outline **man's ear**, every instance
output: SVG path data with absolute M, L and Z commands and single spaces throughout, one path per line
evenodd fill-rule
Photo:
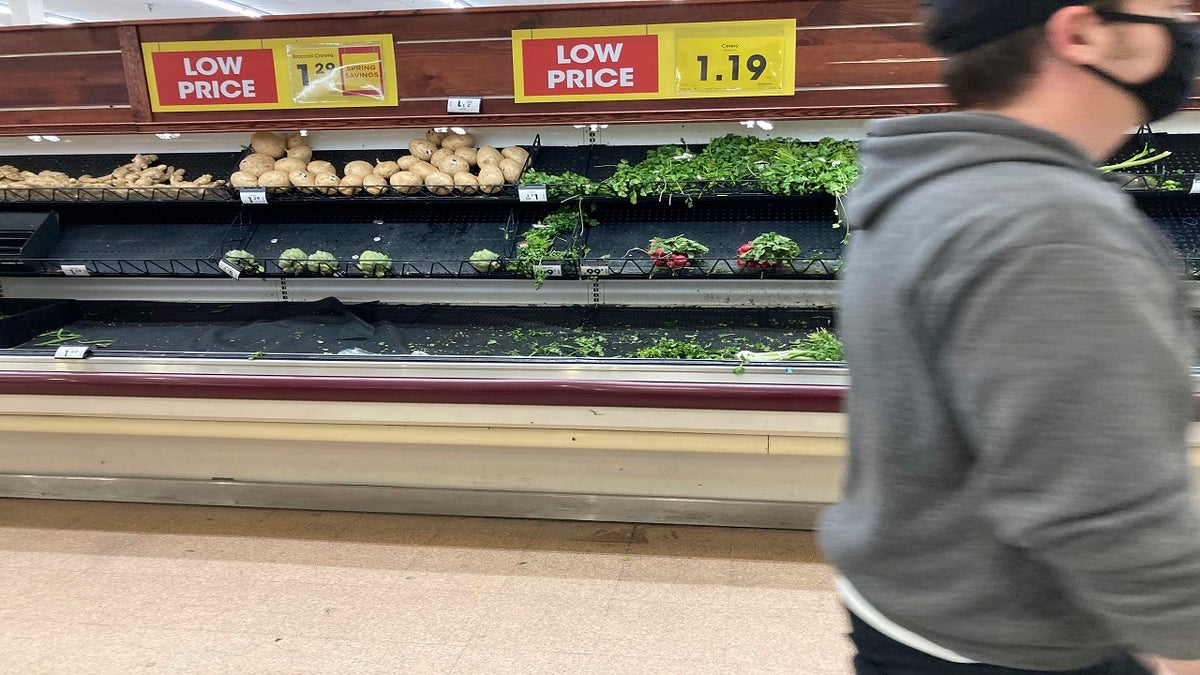
M 1073 5 L 1062 8 L 1053 14 L 1045 25 L 1045 37 L 1047 46 L 1055 56 L 1077 65 L 1094 65 L 1101 62 L 1109 35 L 1103 29 L 1105 24 L 1092 8 L 1082 5 Z

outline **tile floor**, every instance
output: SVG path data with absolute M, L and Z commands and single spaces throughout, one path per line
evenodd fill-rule
M 102 674 L 107 673 L 279 673 L 624 674 L 753 674 L 819 675 L 850 672 L 846 622 L 832 592 L 830 568 L 820 560 L 810 533 L 736 529 L 464 518 L 0 499 L 0 673 Z

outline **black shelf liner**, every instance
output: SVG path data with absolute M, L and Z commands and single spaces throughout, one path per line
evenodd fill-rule
M 801 257 L 789 271 L 823 273 L 827 270 L 819 264 L 810 268 L 803 261 L 814 258 L 831 261 L 840 257 L 845 230 L 833 227 L 837 220 L 831 201 L 825 205 L 810 201 L 775 200 L 744 202 L 698 202 L 693 207 L 673 206 L 658 203 L 642 204 L 607 204 L 596 209 L 602 223 L 586 231 L 586 242 L 590 251 L 584 263 L 599 263 L 604 256 L 609 256 L 609 265 L 614 274 L 645 276 L 653 272 L 657 276 L 670 275 L 669 270 L 653 270 L 647 254 L 636 251 L 626 257 L 626 253 L 633 248 L 647 248 L 651 237 L 669 237 L 681 234 L 710 248 L 704 259 L 709 263 L 700 269 L 688 268 L 686 274 L 728 275 L 737 271 L 736 260 L 738 247 L 761 234 L 774 232 L 793 239 L 802 249 Z M 760 271 L 749 270 L 744 273 L 757 277 Z
M 290 248 L 300 248 L 309 254 L 321 249 L 334 255 L 343 274 L 358 275 L 353 257 L 368 249 L 382 252 L 393 260 L 393 274 L 425 276 L 470 276 L 479 274 L 467 262 L 474 250 L 487 248 L 504 257 L 511 253 L 512 205 L 507 203 L 475 204 L 469 205 L 454 203 L 418 208 L 399 208 L 385 204 L 343 204 L 324 203 L 308 205 L 286 204 L 264 211 L 252 211 L 253 231 L 245 247 L 266 265 L 268 273 L 280 273 L 276 261 L 281 253 Z
M 494 356 L 601 356 L 624 356 L 665 338 L 698 343 L 708 348 L 783 348 L 817 328 L 834 326 L 831 311 L 750 308 L 697 310 L 648 308 L 552 307 L 471 307 L 428 305 L 346 305 L 332 298 L 310 303 L 268 303 L 220 304 L 135 302 L 71 302 L 57 322 L 48 316 L 35 323 L 39 333 L 63 328 L 81 335 L 83 340 L 113 340 L 112 350 L 143 352 L 186 352 L 290 354 L 335 353 L 348 348 L 376 354 L 409 354 L 418 350 L 434 356 L 465 355 Z M 24 342 L 10 336 L 0 347 L 28 349 L 47 338 L 30 336 Z

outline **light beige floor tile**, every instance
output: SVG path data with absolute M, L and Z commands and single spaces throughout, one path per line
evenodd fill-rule
M 498 591 L 507 585 L 522 559 L 523 550 L 435 546 L 429 546 L 418 552 L 409 564 L 406 577 L 413 587 L 429 590 L 454 590 L 466 588 L 478 591 Z
M 743 675 L 741 670 L 731 668 L 723 661 L 679 659 L 670 659 L 646 657 L 603 656 L 592 660 L 586 672 L 590 675 Z M 792 673 L 788 675 L 815 675 L 812 673 Z
M 621 656 L 721 662 L 732 637 L 727 615 L 722 607 L 699 607 L 683 604 L 666 604 L 614 599 L 609 605 L 601 627 L 599 643 L 604 654 Z
M 816 671 L 831 671 L 846 667 L 852 659 L 853 651 L 843 622 L 823 613 L 809 613 L 794 612 L 756 615 L 735 615 L 730 618 L 730 625 L 737 637 L 733 642 L 727 656 L 730 664 L 747 663 L 771 667 L 790 668 L 793 672 Z
M 569 523 L 324 512 L 0 500 L 0 581 L 9 591 L 0 598 L 0 673 L 238 673 L 566 673 L 690 673 L 849 675 L 846 616 L 832 589 L 833 574 L 807 533 L 596 523 Z
M 589 672 L 593 661 L 593 656 L 588 654 L 474 647 L 468 647 L 462 654 L 452 672 L 456 675 L 572 675 Z
M 5 527 L 0 529 L 0 550 L 11 551 L 98 555 L 115 554 L 127 549 L 139 541 L 140 535 L 134 533 L 48 528 L 23 528 Z
M 526 551 L 521 554 L 511 578 L 503 590 L 507 593 L 522 595 L 552 595 L 606 600 L 612 596 L 626 564 L 625 556 L 554 551 Z
M 261 646 L 253 651 L 253 665 L 248 673 L 280 675 L 394 675 L 440 675 L 452 672 L 455 663 L 459 658 L 463 648 L 389 641 L 385 642 L 299 638 L 285 638 Z
M 494 597 L 492 603 L 482 614 L 470 643 L 471 648 L 488 649 L 507 649 L 518 648 L 528 651 L 579 653 L 596 653 L 601 649 L 602 631 L 607 615 L 607 601 L 581 601 L 574 597 L 536 596 L 501 594 Z
M 799 590 L 832 591 L 835 573 L 831 567 L 817 563 L 799 563 L 735 560 L 732 572 L 733 586 L 780 590 Z

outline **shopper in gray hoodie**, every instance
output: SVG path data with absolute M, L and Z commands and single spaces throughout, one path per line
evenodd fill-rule
M 850 454 L 845 498 L 822 519 L 821 546 L 840 573 L 839 591 L 851 611 L 859 674 L 1073 672 L 1088 674 L 1165 672 L 1198 672 L 1200 655 L 1200 521 L 1193 492 L 1186 432 L 1196 413 L 1189 374 L 1195 343 L 1177 260 L 1152 223 L 1092 166 L 1120 146 L 1129 129 L 1172 113 L 1186 100 L 1196 69 L 1196 38 L 1186 1 L 933 0 L 926 29 L 930 43 L 947 55 L 946 84 L 965 111 L 877 122 L 862 145 L 863 177 L 846 201 L 851 236 L 842 290 L 841 325 L 852 382 L 848 399 Z

